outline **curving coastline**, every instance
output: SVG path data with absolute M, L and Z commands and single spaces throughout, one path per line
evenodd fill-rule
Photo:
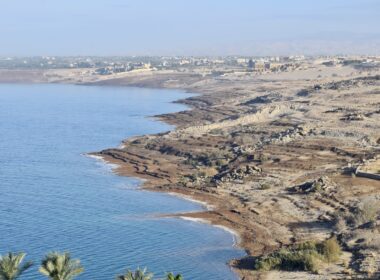
M 290 72 L 251 76 L 247 74 L 237 76 L 233 74 L 216 77 L 182 73 L 143 73 L 121 77 L 110 77 L 93 81 L 85 80 L 79 83 L 98 85 L 152 87 L 185 90 L 199 95 L 177 101 L 189 106 L 191 110 L 155 116 L 161 120 L 177 127 L 173 131 L 163 133 L 134 137 L 123 141 L 120 147 L 107 149 L 93 154 L 119 166 L 113 171 L 121 175 L 144 179 L 143 188 L 154 191 L 179 194 L 206 203 L 213 207 L 202 212 L 177 214 L 178 217 L 206 220 L 213 224 L 231 229 L 240 236 L 238 244 L 247 251 L 247 258 L 231 261 L 231 265 L 243 279 L 314 279 L 312 274 L 305 272 L 259 272 L 253 270 L 254 258 L 270 253 L 278 249 L 310 240 L 324 240 L 333 234 L 339 236 L 341 244 L 348 249 L 339 262 L 322 267 L 319 272 L 320 279 L 347 279 L 347 270 L 355 277 L 374 270 L 368 263 L 376 263 L 375 255 L 361 252 L 362 248 L 353 246 L 347 232 L 354 232 L 359 237 L 365 233 L 345 223 L 338 230 L 335 226 L 336 213 L 352 213 L 360 200 L 377 195 L 380 186 L 379 181 L 354 177 L 344 172 L 346 168 L 369 162 L 379 154 L 380 134 L 378 105 L 379 70 L 368 72 L 358 71 L 351 67 L 329 67 L 311 64 L 310 68 Z
M 141 163 L 133 162 L 126 158 L 117 157 L 108 155 L 104 150 L 99 152 L 88 153 L 87 155 L 101 160 L 112 166 L 112 172 L 122 176 L 139 178 L 143 183 L 139 186 L 145 190 L 162 192 L 179 197 L 186 200 L 201 204 L 206 209 L 203 211 L 189 212 L 164 215 L 162 217 L 175 217 L 186 220 L 208 224 L 223 229 L 232 235 L 234 242 L 233 246 L 244 248 L 242 244 L 241 231 L 234 229 L 233 225 L 227 222 L 228 218 L 223 215 L 221 220 L 218 213 L 221 213 L 221 205 L 225 204 L 225 200 L 221 200 L 208 196 L 201 192 L 197 193 L 185 189 L 173 188 L 163 189 L 162 183 L 155 174 L 147 171 L 149 168 L 148 166 L 144 172 L 137 171 L 131 167 L 130 163 L 135 167 Z M 174 89 L 171 87 L 165 87 L 159 83 L 143 82 L 128 84 L 121 84 L 115 80 L 92 83 L 85 84 L 89 85 L 112 86 L 128 86 L 148 88 L 167 88 Z M 182 112 L 152 116 L 175 127 L 170 131 L 175 131 L 179 126 L 184 127 L 180 120 L 176 120 L 175 115 Z M 124 139 L 117 148 L 122 150 L 127 149 L 126 142 L 136 141 L 148 135 L 142 135 Z M 190 107 L 194 97 L 185 98 L 172 102 L 185 104 Z M 238 260 L 231 260 L 229 264 L 241 279 L 242 274 L 238 267 L 233 264 Z M 137 156 L 138 158 L 145 159 L 145 156 Z M 194 93 L 186 89 L 185 93 Z M 197 98 L 202 95 L 198 91 Z M 176 180 L 175 176 L 173 176 L 172 180 Z M 166 118 L 170 115 L 170 120 Z M 152 158 L 153 162 L 156 159 Z M 166 178 L 170 181 L 169 177 Z
M 177 127 L 173 131 L 154 135 L 147 135 L 123 141 L 122 149 L 109 149 L 96 153 L 108 161 L 122 163 L 116 172 L 121 175 L 140 177 L 147 180 L 143 187 L 150 190 L 181 194 L 212 205 L 212 209 L 196 213 L 184 213 L 177 216 L 200 220 L 205 220 L 212 224 L 231 229 L 239 235 L 238 245 L 246 250 L 247 257 L 229 262 L 231 266 L 243 279 L 311 279 L 309 272 L 254 272 L 254 258 L 270 253 L 280 248 L 310 240 L 323 240 L 336 233 L 333 223 L 336 208 L 349 209 L 348 202 L 357 196 L 367 196 L 376 193 L 377 181 L 357 180 L 349 184 L 361 184 L 362 194 L 355 193 L 346 189 L 348 178 L 342 171 L 348 164 L 355 164 L 364 159 L 373 157 L 377 152 L 376 143 L 378 137 L 372 126 L 362 126 L 359 134 L 353 135 L 349 133 L 358 129 L 354 122 L 346 122 L 343 127 L 340 122 L 344 117 L 327 113 L 343 103 L 352 106 L 354 100 L 356 108 L 362 108 L 362 104 L 375 104 L 376 97 L 372 93 L 378 85 L 377 73 L 368 78 L 361 73 L 347 75 L 348 68 L 333 69 L 340 73 L 329 76 L 331 69 L 321 67 L 316 69 L 275 75 L 270 74 L 254 78 L 231 77 L 225 78 L 189 77 L 185 74 L 179 74 L 174 78 L 165 74 L 130 78 L 111 79 L 97 84 L 175 88 L 197 93 L 197 96 L 178 101 L 190 106 L 191 110 L 157 116 L 161 120 Z M 304 193 L 295 194 L 289 191 L 293 186 L 314 180 L 321 181 L 326 189 L 321 195 L 311 195 L 305 200 Z M 323 279 L 330 279 L 332 274 L 338 279 L 346 279 L 345 271 L 338 263 L 320 270 Z M 324 91 L 323 99 L 313 93 L 316 83 L 320 84 L 318 91 Z M 367 144 L 356 145 L 361 136 L 366 134 Z M 351 253 L 344 256 L 344 262 L 353 257 Z M 367 107 L 367 112 L 377 109 Z M 357 93 L 363 98 L 358 102 Z M 324 79 L 319 77 L 326 71 Z M 306 95 L 298 93 L 311 92 Z
M 143 182 L 140 186 L 142 189 L 151 191 L 162 192 L 179 197 L 186 200 L 200 204 L 205 207 L 204 211 L 189 212 L 164 215 L 162 217 L 175 217 L 186 220 L 208 224 L 223 229 L 232 235 L 235 246 L 245 249 L 241 235 L 245 233 L 245 230 L 234 225 L 229 218 L 228 210 L 226 214 L 226 202 L 225 200 L 213 195 L 184 188 L 179 188 L 175 186 L 169 186 L 165 181 L 164 186 L 159 174 L 147 171 L 156 165 L 155 163 L 150 166 L 144 166 L 145 171 L 140 171 L 137 166 L 145 164 L 127 157 L 118 157 L 113 154 L 109 154 L 109 149 L 98 152 L 88 153 L 89 156 L 99 159 L 112 166 L 112 172 L 122 176 L 139 178 Z M 176 119 L 174 115 L 184 113 L 178 112 L 176 113 L 153 116 L 159 120 L 175 126 L 175 128 L 168 133 L 175 131 L 179 127 L 184 127 L 186 124 Z M 150 135 L 142 135 L 124 139 L 117 149 L 123 150 L 128 148 L 126 145 L 132 141 L 138 141 Z M 240 279 L 245 275 L 237 264 L 239 260 L 231 260 L 229 265 L 238 275 Z M 122 86 L 128 86 L 153 88 L 151 83 L 141 83 L 137 84 L 123 85 Z M 182 103 L 191 106 L 193 97 L 185 98 L 173 102 Z M 120 86 L 116 81 L 108 82 L 94 83 L 97 85 Z M 176 176 L 164 176 L 170 182 L 176 180 Z M 146 159 L 147 157 L 131 154 L 142 160 Z M 198 92 L 197 98 L 203 94 Z M 185 91 L 188 93 L 194 93 L 187 90 Z M 192 110 L 198 106 L 192 106 L 194 108 L 188 110 Z M 163 88 L 161 85 L 156 88 Z M 152 162 L 156 159 L 152 157 Z M 141 154 L 145 153 L 142 149 Z

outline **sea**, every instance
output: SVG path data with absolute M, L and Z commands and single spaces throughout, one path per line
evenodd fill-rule
M 41 260 L 50 251 L 69 252 L 74 259 L 80 259 L 85 271 L 75 279 L 84 280 L 101 280 L 112 279 L 130 269 L 145 268 L 154 274 L 156 279 L 163 279 L 167 272 L 181 273 L 185 279 L 220 280 L 238 279 L 236 275 L 227 264 L 229 260 L 245 256 L 244 251 L 236 247 L 236 237 L 229 231 L 203 223 L 177 218 L 164 218 L 161 214 L 201 211 L 205 207 L 201 204 L 168 194 L 145 191 L 140 188 L 141 183 L 139 179 L 119 176 L 113 173 L 114 166 L 88 156 L 88 153 L 119 146 L 122 140 L 133 136 L 163 132 L 173 129 L 173 127 L 157 120 L 152 116 L 188 109 L 184 106 L 172 102 L 191 95 L 177 90 L 148 89 L 124 87 L 90 86 L 59 84 L 1 84 L 0 92 L 0 254 L 11 252 L 27 252 L 26 260 L 34 260 L 34 265 L 22 275 L 19 279 L 45 279 L 38 271 Z

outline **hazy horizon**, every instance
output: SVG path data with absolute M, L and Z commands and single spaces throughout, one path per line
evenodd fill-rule
M 310 55 L 347 54 L 380 54 L 380 1 L 372 0 L 324 0 L 312 2 L 297 0 L 282 1 L 278 0 L 260 1 L 238 0 L 234 1 L 220 0 L 203 1 L 199 0 L 188 1 L 164 0 L 159 1 L 147 0 L 105 0 L 79 1 L 69 0 L 59 2 L 44 0 L 16 0 L 1 3 L 0 32 L 2 43 L 0 47 L 0 56 L 157 56 L 164 55 L 217 56 L 240 55 L 254 56 L 303 54 Z

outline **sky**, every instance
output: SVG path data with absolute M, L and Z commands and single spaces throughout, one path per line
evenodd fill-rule
M 114 56 L 121 55 L 275 55 L 304 54 L 380 54 L 380 0 L 150 0 L 0 0 L 0 56 L 62 55 L 60 56 L 81 55 Z

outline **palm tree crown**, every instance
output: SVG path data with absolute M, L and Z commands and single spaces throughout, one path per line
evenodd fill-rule
M 70 253 L 65 253 L 61 254 L 57 252 L 52 252 L 47 255 L 42 262 L 39 269 L 40 273 L 48 277 L 52 280 L 70 280 L 79 274 L 83 272 L 83 268 L 80 263 L 80 261 L 75 259 L 71 259 Z
M 128 270 L 126 274 L 122 275 L 116 277 L 116 280 L 152 280 L 153 274 L 147 272 L 146 268 L 142 269 L 138 268 L 135 272 Z
M 183 280 L 183 278 L 181 274 L 174 275 L 174 274 L 170 272 L 170 273 L 167 274 L 167 280 Z
M 26 255 L 25 253 L 21 253 L 15 254 L 11 252 L 4 256 L 0 256 L 0 280 L 12 280 L 16 279 L 26 270 L 32 266 L 32 262 L 30 261 L 23 264 L 21 264 Z

